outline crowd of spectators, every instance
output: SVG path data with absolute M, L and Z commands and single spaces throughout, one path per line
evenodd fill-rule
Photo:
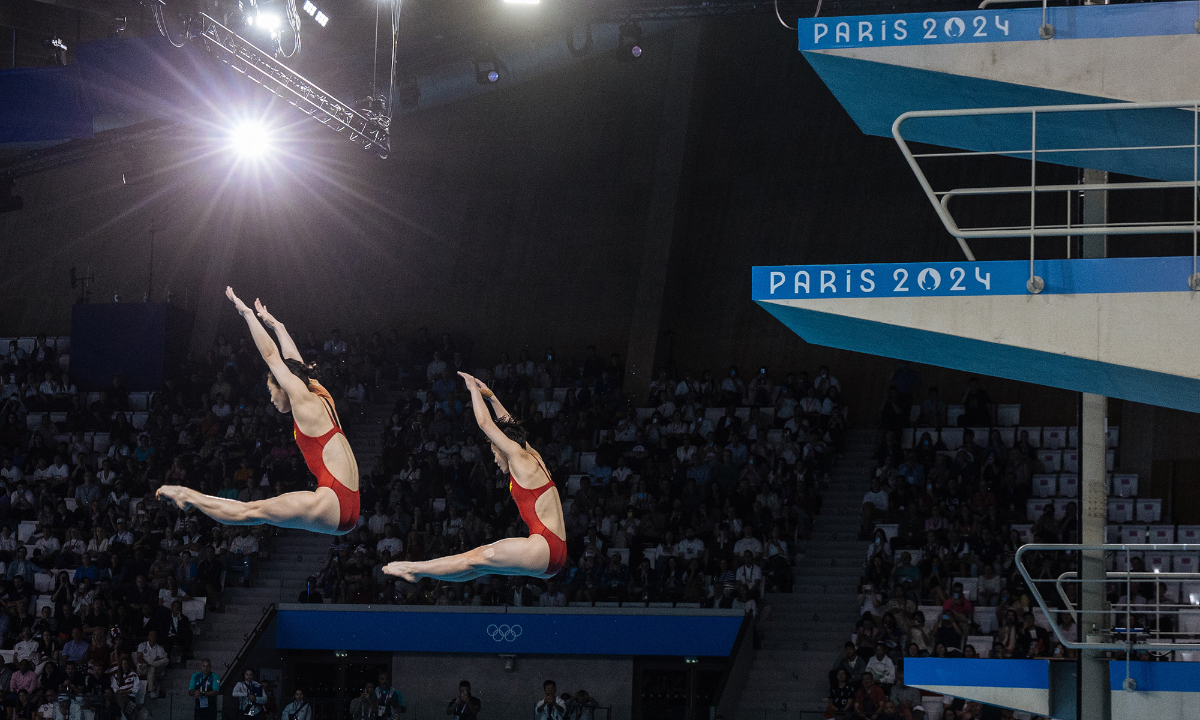
M 828 717 L 911 718 L 926 716 L 970 720 L 1001 716 L 1002 710 L 951 698 L 926 698 L 920 713 L 913 712 L 921 696 L 897 697 L 911 690 L 902 684 L 903 661 L 910 657 L 1066 658 L 1073 657 L 1035 612 L 1036 604 L 1013 559 L 1023 541 L 1012 524 L 1032 523 L 1030 533 L 1036 542 L 1078 542 L 1078 529 L 1074 504 L 1068 504 L 1065 519 L 1057 521 L 1052 508 L 1039 518 L 1025 518 L 1032 476 L 1040 471 L 1036 451 L 1023 431 L 1008 445 L 994 429 L 978 438 L 970 427 L 992 428 L 991 401 L 977 378 L 971 378 L 960 402 L 971 415 L 958 421 L 963 430 L 963 446 L 949 452 L 932 433 L 924 431 L 909 450 L 901 447 L 901 431 L 907 427 L 946 427 L 946 407 L 936 388 L 929 388 L 915 411 L 910 369 L 900 365 L 881 411 L 879 439 L 868 492 L 864 494 L 861 539 L 868 541 L 859 594 L 861 616 L 831 674 Z M 1035 579 L 1053 578 L 1070 569 L 1071 555 L 1061 553 L 1027 555 L 1025 561 Z M 1067 612 L 1056 617 L 1069 638 L 1078 632 Z
M 131 701 L 162 693 L 164 675 L 190 657 L 194 619 L 202 610 L 222 611 L 224 582 L 251 582 L 254 559 L 267 549 L 273 529 L 220 527 L 198 513 L 183 513 L 156 500 L 153 493 L 162 483 L 181 484 L 209 493 L 247 501 L 315 484 L 291 437 L 291 421 L 271 406 L 260 356 L 244 338 L 233 344 L 220 337 L 207 354 L 189 356 L 158 392 L 131 394 L 119 376 L 99 393 L 80 393 L 53 345 L 40 335 L 31 350 L 12 342 L 0 359 L 0 640 L 0 647 L 12 652 L 12 660 L 0 672 L 0 695 L 8 720 L 60 720 L 72 702 L 89 706 L 102 720 L 133 715 Z M 365 399 L 355 389 L 358 371 L 369 377 L 372 367 L 358 337 L 348 347 L 336 340 L 308 351 L 327 369 L 329 389 L 352 404 Z
M 624 368 L 619 355 L 602 356 L 593 346 L 570 358 L 548 349 L 535 360 L 527 352 L 478 360 L 446 334 L 438 337 L 423 331 L 404 345 L 398 365 L 399 397 L 382 433 L 383 450 L 377 466 L 364 470 L 360 493 L 364 512 L 357 529 L 335 543 L 326 565 L 300 596 L 305 601 L 561 606 L 573 601 L 676 602 L 755 609 L 765 590 L 791 591 L 796 542 L 807 537 L 820 506 L 820 491 L 844 438 L 849 412 L 840 402 L 841 384 L 827 369 L 775 378 L 762 367 L 746 382 L 735 367 L 718 379 L 708 372 L 695 376 L 662 371 L 643 396 L 631 397 L 625 390 Z M 424 580 L 414 585 L 385 576 L 381 567 L 396 559 L 418 560 L 462 552 L 497 539 L 528 534 L 508 493 L 508 478 L 499 471 L 470 412 L 469 397 L 456 371 L 465 369 L 488 383 L 527 430 L 563 497 L 569 557 L 564 569 L 547 582 L 489 576 L 466 584 Z M 382 381 L 392 371 L 385 363 L 377 375 Z

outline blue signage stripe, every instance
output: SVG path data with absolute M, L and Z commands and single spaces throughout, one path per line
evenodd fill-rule
M 1014 660 L 922 658 L 906 658 L 904 665 L 905 684 L 916 686 L 948 686 L 997 688 L 1049 689 L 1049 660 Z
M 1025 261 L 995 261 L 991 262 L 872 264 L 797 266 L 757 266 L 752 269 L 752 299 L 760 301 L 807 299 L 884 298 L 1028 295 L 1029 264 Z M 1187 281 L 1192 269 L 1191 257 L 1037 260 L 1034 271 L 1046 282 L 1043 294 L 1070 294 L 1190 291 Z
M 280 649 L 338 650 L 356 651 L 620 655 L 727 656 L 731 653 L 744 617 L 730 614 L 614 614 L 470 612 L 415 612 L 339 611 L 280 609 L 277 615 L 276 645 Z
M 1042 22 L 1042 8 L 1001 9 L 816 18 L 800 18 L 796 24 L 800 51 L 872 47 L 1026 41 L 1043 41 L 1038 32 Z M 1048 9 L 1047 22 L 1055 27 L 1055 40 L 1106 38 L 1195 34 L 1196 5 L 1189 2 L 1157 2 L 1137 4 L 1054 7 Z
M 1129 662 L 1129 676 L 1137 681 L 1137 692 L 1181 692 L 1196 693 L 1200 687 L 1200 663 L 1180 662 Z M 1126 677 L 1126 662 L 1110 661 L 1110 686 L 1112 691 L 1123 691 L 1123 684 Z

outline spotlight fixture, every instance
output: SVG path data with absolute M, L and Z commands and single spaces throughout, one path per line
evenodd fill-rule
M 636 22 L 629 22 L 618 26 L 618 47 L 619 59 L 627 61 L 636 60 L 642 56 L 642 30 Z
M 265 125 L 258 121 L 246 121 L 234 127 L 229 137 L 229 143 L 231 148 L 238 156 L 250 160 L 261 157 L 270 150 L 272 145 L 269 132 Z
M 310 0 L 305 0 L 302 9 L 322 27 L 326 26 L 329 20 L 328 16 Z
M 474 60 L 474 64 L 476 77 L 478 83 L 484 85 L 495 83 L 501 78 L 499 73 L 500 63 L 495 54 L 494 49 L 488 48 L 477 53 Z

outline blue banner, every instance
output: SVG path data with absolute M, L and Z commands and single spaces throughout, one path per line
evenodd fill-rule
M 796 266 L 757 266 L 752 269 L 752 299 L 756 301 L 885 297 L 902 298 L 943 296 L 1028 295 L 1029 261 L 995 261 L 991 262 L 868 264 Z M 1187 281 L 1192 271 L 1192 257 L 1037 260 L 1034 272 L 1046 282 L 1042 294 L 1074 294 L 1190 291 Z
M 1042 23 L 1042 8 L 1002 9 L 798 19 L 799 47 L 801 51 L 848 48 L 1020 41 L 1041 41 L 1038 31 Z M 1172 35 L 1195 35 L 1196 3 L 1184 2 L 1147 3 L 1048 8 L 1047 22 L 1055 27 L 1055 40 Z
M 741 613 L 728 611 L 616 610 L 601 613 L 598 609 L 442 608 L 411 608 L 400 606 L 343 606 L 363 609 L 335 609 L 330 606 L 281 605 L 277 615 L 276 647 L 280 649 L 410 652 L 652 656 L 729 656 L 744 619 Z

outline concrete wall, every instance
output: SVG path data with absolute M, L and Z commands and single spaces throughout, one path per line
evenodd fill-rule
M 584 689 L 602 705 L 612 706 L 612 720 L 627 720 L 631 717 L 632 697 L 633 659 L 628 657 L 599 657 L 517 656 L 514 672 L 504 672 L 504 661 L 499 655 L 469 655 L 451 656 L 432 654 L 407 653 L 394 655 L 393 674 L 395 685 L 403 691 L 411 712 L 419 712 L 420 718 L 443 716 L 446 705 L 457 693 L 459 681 L 465 679 L 471 683 L 473 692 L 483 703 L 483 718 L 509 718 L 532 717 L 534 705 L 542 698 L 542 683 L 548 679 L 556 680 L 559 695 Z

